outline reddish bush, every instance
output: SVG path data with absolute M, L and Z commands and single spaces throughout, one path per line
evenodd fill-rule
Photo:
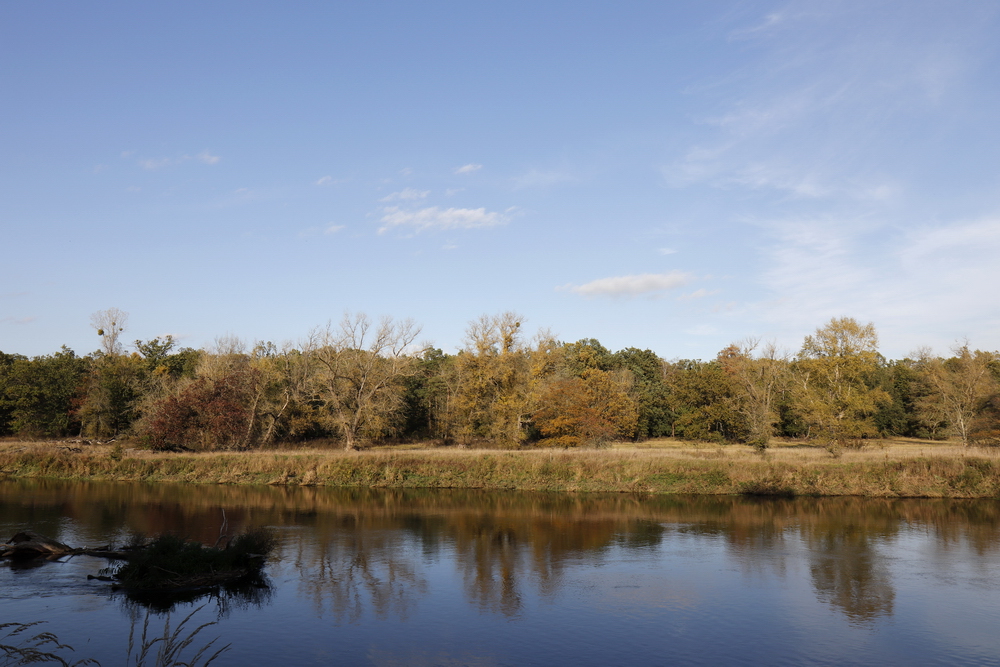
M 196 449 L 242 449 L 246 447 L 252 418 L 247 399 L 235 376 L 227 376 L 216 381 L 200 378 L 192 382 L 176 395 L 162 399 L 154 407 L 144 432 L 140 434 L 154 450 L 163 450 L 181 447 Z

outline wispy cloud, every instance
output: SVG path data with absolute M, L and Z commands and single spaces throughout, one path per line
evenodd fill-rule
M 454 171 L 455 174 L 465 174 L 474 172 L 482 169 L 483 165 L 481 164 L 470 163 L 457 168 Z
M 297 236 L 300 238 L 308 238 L 323 235 L 335 235 L 347 228 L 347 226 L 342 224 L 336 224 L 332 223 L 324 227 L 315 226 L 304 229 L 298 232 Z
M 690 300 L 704 298 L 719 293 L 719 290 L 709 290 L 702 288 L 691 293 L 683 295 L 677 298 L 684 300 Z
M 1000 255 L 1000 219 L 986 219 L 977 221 L 946 223 L 938 227 L 919 228 L 873 237 L 861 222 L 835 225 L 826 220 L 787 221 L 770 226 L 773 241 L 764 254 L 769 268 L 761 275 L 762 285 L 773 297 L 750 306 L 751 311 L 777 329 L 800 332 L 809 331 L 834 316 L 849 315 L 865 321 L 873 321 L 897 347 L 887 352 L 889 356 L 900 356 L 923 344 L 946 350 L 956 338 L 976 332 L 991 332 L 1000 329 L 1000 313 L 993 299 L 975 286 L 1000 285 L 1000 265 L 995 258 Z
M 675 249 L 667 247 L 658 248 L 657 252 L 662 255 L 670 255 L 679 252 Z
M 698 183 L 733 190 L 771 191 L 785 198 L 851 202 L 892 198 L 898 192 L 921 186 L 906 181 L 919 178 L 919 171 L 907 159 L 921 143 L 927 142 L 927 161 L 938 143 L 919 125 L 929 122 L 941 127 L 974 103 L 969 78 L 986 59 L 983 46 L 992 43 L 995 21 L 976 21 L 992 13 L 967 7 L 957 11 L 921 1 L 921 11 L 899 16 L 887 25 L 885 15 L 865 3 L 826 3 L 809 0 L 787 0 L 779 7 L 748 18 L 746 13 L 737 13 L 739 23 L 727 38 L 752 41 L 744 49 L 748 57 L 736 69 L 720 73 L 714 84 L 703 86 L 705 109 L 691 129 L 692 142 L 663 171 L 669 183 L 680 188 Z M 927 39 L 912 40 L 917 31 Z
M 38 318 L 35 316 L 29 316 L 18 318 L 7 316 L 9 317 L 0 318 L 0 323 L 8 324 L 21 325 L 28 324 L 36 320 Z
M 556 289 L 569 291 L 589 297 L 602 296 L 620 297 L 618 296 L 632 297 L 644 294 L 653 294 L 660 293 L 681 287 L 689 283 L 693 279 L 692 275 L 679 271 L 673 271 L 668 273 L 658 274 L 645 274 L 618 276 L 599 279 L 580 285 L 566 285 Z
M 712 336 L 719 332 L 717 328 L 711 325 L 701 324 L 685 329 L 684 332 L 690 335 L 697 336 Z
M 492 227 L 507 224 L 514 210 L 510 209 L 503 213 L 488 211 L 484 208 L 473 209 L 465 208 L 451 208 L 443 209 L 437 206 L 414 210 L 404 210 L 396 206 L 383 208 L 382 225 L 377 232 L 383 234 L 392 229 L 399 228 L 410 228 L 414 233 L 430 230 L 468 229 Z
M 221 157 L 217 155 L 212 155 L 206 149 L 197 155 L 196 158 L 203 163 L 213 165 L 219 163 L 221 159 Z
M 766 15 L 755 24 L 735 29 L 730 33 L 729 38 L 735 40 L 758 36 L 762 33 L 770 32 L 775 28 L 784 24 L 787 20 L 787 13 L 778 11 L 770 13 Z
M 400 191 L 392 193 L 381 199 L 380 202 L 403 201 L 414 201 L 424 199 L 431 194 L 429 190 L 423 191 L 412 188 L 406 188 Z
M 176 164 L 180 161 L 172 158 L 145 158 L 138 160 L 138 164 L 143 168 L 149 170 L 155 170 L 169 165 Z
M 193 160 L 209 165 L 214 165 L 219 163 L 222 159 L 220 156 L 211 154 L 208 150 L 204 150 L 196 155 L 185 154 L 175 157 L 145 158 L 138 159 L 137 162 L 142 168 L 149 170 L 155 170 L 170 166 L 178 165 Z M 134 151 L 125 151 L 120 155 L 124 158 L 130 158 L 134 153 Z

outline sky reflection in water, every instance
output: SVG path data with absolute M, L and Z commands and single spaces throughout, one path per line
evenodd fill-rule
M 265 663 L 409 665 L 806 664 L 999 664 L 1000 505 L 997 501 L 697 498 L 500 493 L 305 489 L 5 482 L 0 485 L 0 536 L 28 527 L 76 546 L 125 542 L 130 534 L 171 531 L 212 544 L 218 535 L 223 510 L 233 531 L 249 525 L 274 526 L 281 546 L 267 570 L 270 586 L 248 596 L 213 596 L 175 605 L 174 619 L 207 602 L 199 619 L 219 622 L 204 632 L 234 646 L 216 665 Z M 0 612 L 4 621 L 48 620 L 46 628 L 77 649 L 76 657 L 97 657 L 107 666 L 123 662 L 130 624 L 146 610 L 85 577 L 106 565 L 102 560 L 81 557 L 26 569 L 0 568 Z

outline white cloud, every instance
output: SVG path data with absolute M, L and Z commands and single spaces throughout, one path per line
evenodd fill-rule
M 659 248 L 657 252 L 662 255 L 668 255 L 677 253 L 676 249 L 664 247 L 665 248 Z
M 471 173 L 480 170 L 484 165 L 479 164 L 470 163 L 457 168 L 454 171 L 455 174 L 462 174 Z
M 666 291 L 686 285 L 692 280 L 692 275 L 679 271 L 674 271 L 663 274 L 648 274 L 630 275 L 604 278 L 580 285 L 567 285 L 556 289 L 571 291 L 588 297 L 601 296 L 635 296 Z
M 380 221 L 385 224 L 377 231 L 382 234 L 394 228 L 401 227 L 411 228 L 415 232 L 429 230 L 466 229 L 492 227 L 506 224 L 509 220 L 510 208 L 506 213 L 489 212 L 484 208 L 473 209 L 463 208 L 451 208 L 445 209 L 435 206 L 416 210 L 403 210 L 398 207 L 385 207 Z
M 325 229 L 323 233 L 327 235 L 335 234 L 340 231 L 346 228 L 346 225 L 342 225 L 332 224 Z
M 405 188 L 404 190 L 392 193 L 381 199 L 380 202 L 403 201 L 413 201 L 426 198 L 430 194 L 430 190 L 422 191 L 411 188 Z
M 316 180 L 314 184 L 320 186 L 328 186 L 333 184 L 334 180 L 331 176 L 327 175 Z

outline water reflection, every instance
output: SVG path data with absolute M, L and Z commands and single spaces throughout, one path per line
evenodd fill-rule
M 170 531 L 204 542 L 213 543 L 224 515 L 232 532 L 259 525 L 278 527 L 282 540 L 271 569 L 295 580 L 300 598 L 308 600 L 315 614 L 340 624 L 358 622 L 364 617 L 410 619 L 432 588 L 432 573 L 445 562 L 457 572 L 466 603 L 479 611 L 516 619 L 530 596 L 550 600 L 562 592 L 567 572 L 582 565 L 597 566 L 618 554 L 647 554 L 651 559 L 677 536 L 718 539 L 746 577 L 789 577 L 804 556 L 814 599 L 839 611 L 849 623 L 865 625 L 894 614 L 897 594 L 887 551 L 902 532 L 918 528 L 933 537 L 935 558 L 944 559 L 949 552 L 995 554 L 1000 540 L 1000 504 L 993 501 L 933 500 L 871 500 L 844 498 L 762 500 L 734 497 L 662 497 L 388 490 L 113 484 L 73 484 L 39 481 L 0 482 L 0 524 L 8 533 L 27 527 L 77 547 L 125 540 L 131 533 L 153 534 Z M 222 608 L 267 605 L 272 591 L 263 581 L 218 598 Z M 176 604 L 133 598 L 161 610 Z
M 337 623 L 357 622 L 367 609 L 378 618 L 393 616 L 405 621 L 415 606 L 415 600 L 427 591 L 427 582 L 418 573 L 408 554 L 401 536 L 388 530 L 358 530 L 358 523 L 348 518 L 340 531 L 322 533 L 322 539 L 314 543 L 306 543 L 300 540 L 292 541 L 293 563 L 299 575 L 298 582 L 301 597 L 310 600 L 317 616 L 331 615 Z
M 202 604 L 211 601 L 217 609 L 219 618 L 224 618 L 236 610 L 244 610 L 254 607 L 260 607 L 268 603 L 274 594 L 272 584 L 266 576 L 253 576 L 236 582 L 221 584 L 217 586 L 167 592 L 129 591 L 124 590 L 114 591 L 114 595 L 120 598 L 131 616 L 135 617 L 139 609 L 161 614 L 167 614 L 182 606 L 194 603 Z

